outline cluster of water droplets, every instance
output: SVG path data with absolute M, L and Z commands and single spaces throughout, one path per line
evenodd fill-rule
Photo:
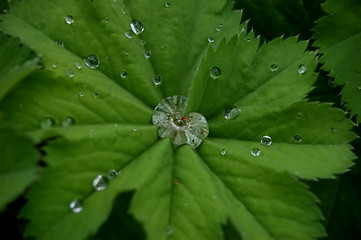
M 301 64 L 301 66 L 300 64 L 297 70 L 298 73 L 302 75 L 306 73 L 307 71 L 307 67 L 305 65 Z M 277 72 L 279 69 L 277 65 L 275 64 L 271 64 L 270 67 L 270 71 L 273 72 Z
M 194 112 L 183 115 L 187 105 L 187 98 L 183 96 L 173 96 L 162 100 L 155 108 L 153 112 L 152 120 L 154 125 L 158 127 L 158 133 L 161 138 L 170 138 L 173 144 L 177 146 L 187 144 L 194 148 L 198 147 L 201 143 L 207 136 L 209 132 L 209 129 L 207 121 L 204 116 L 199 113 Z
M 56 121 L 51 117 L 46 117 L 40 121 L 40 128 L 43 129 L 48 129 L 52 127 L 56 126 Z M 67 128 L 75 124 L 75 119 L 69 115 L 61 120 L 61 126 L 65 128 Z

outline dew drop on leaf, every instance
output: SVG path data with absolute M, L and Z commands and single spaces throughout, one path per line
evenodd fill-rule
M 78 62 L 75 62 L 74 64 L 76 68 L 80 70 L 81 68 L 82 70 L 82 64 Z
M 85 65 L 92 69 L 96 69 L 99 66 L 100 62 L 99 58 L 94 54 L 90 54 L 84 59 L 84 63 L 87 64 Z
M 301 139 L 300 135 L 297 134 L 293 136 L 293 138 L 295 142 L 301 142 L 302 139 Z
M 94 97 L 98 97 L 99 96 L 99 92 L 94 92 L 93 96 L 94 94 Z
M 208 41 L 209 43 L 213 43 L 215 40 L 216 39 L 212 36 L 210 36 L 209 38 L 208 36 Z
M 180 183 L 180 179 L 178 178 L 177 177 L 174 181 L 174 184 L 177 185 Z
M 361 90 L 361 85 L 360 86 L 359 84 L 358 89 Z
M 137 128 L 133 128 L 133 132 L 136 132 L 138 129 Z
M 54 62 L 52 65 L 53 68 L 56 68 L 57 66 L 58 65 Z
M 146 45 L 146 41 L 145 40 L 141 40 L 141 43 L 143 46 Z
M 224 118 L 227 119 L 234 119 L 238 117 L 241 111 L 241 109 L 235 106 L 231 106 L 227 108 L 226 109 L 224 113 Z
M 154 75 L 152 78 L 153 83 L 156 85 L 160 85 L 162 82 L 162 77 L 159 75 Z
M 221 151 L 221 155 L 224 156 L 225 156 L 227 152 L 226 149 L 222 149 Z
M 122 78 L 126 78 L 127 76 L 127 72 L 124 70 L 120 72 L 120 77 Z
M 75 119 L 73 117 L 69 116 L 65 117 L 62 121 L 62 126 L 65 128 L 67 128 L 73 125 L 74 125 L 75 121 Z
M 83 97 L 84 95 L 83 91 L 82 93 L 81 91 L 79 94 L 80 97 Z
M 258 148 L 254 148 L 251 150 L 251 154 L 256 157 L 259 156 L 260 156 L 261 152 Z
M 125 9 L 121 9 L 122 14 L 126 14 L 126 13 Z M 114 2 L 115 2 L 115 1 L 114 0 Z
M 218 27 L 217 26 L 216 31 L 221 31 L 223 26 L 223 23 L 220 23 Z
M 128 51 L 125 51 L 124 53 L 127 57 L 129 53 L 128 52 Z
M 57 45 L 63 48 L 64 48 L 64 42 L 61 40 L 57 40 L 56 43 Z
M 300 65 L 298 68 L 298 72 L 299 74 L 303 74 L 306 73 L 307 69 L 305 65 Z
M 278 70 L 278 66 L 274 64 L 273 63 L 270 67 L 270 69 L 272 72 L 276 72 Z
M 108 17 L 105 17 L 104 21 L 106 22 L 104 23 L 108 23 L 109 21 Z
M 125 33 L 125 36 L 129 39 L 131 39 L 133 36 L 133 34 L 131 30 L 127 30 Z
M 217 67 L 213 66 L 215 67 L 210 68 L 210 76 L 214 79 L 215 79 L 219 78 L 221 74 L 221 70 Z
M 170 138 L 173 144 L 177 146 L 187 144 L 194 148 L 198 147 L 202 142 L 208 135 L 209 129 L 207 121 L 204 116 L 198 113 L 194 112 L 184 115 L 185 110 L 187 105 L 187 98 L 183 96 L 173 96 L 162 100 L 155 108 L 153 112 L 152 120 L 154 125 L 158 127 L 158 133 L 161 138 Z
M 172 235 L 174 232 L 173 228 L 171 226 L 167 226 L 167 230 L 166 228 L 167 232 L 167 234 L 170 235 Z
M 73 16 L 69 15 L 65 17 L 65 22 L 70 25 L 74 22 L 74 20 Z
M 135 20 L 135 19 L 131 21 L 130 25 L 131 29 L 134 33 L 138 35 L 139 34 L 140 34 L 144 31 L 144 27 L 142 22 L 138 20 Z
M 267 136 L 263 136 L 261 140 L 261 143 L 266 146 L 271 146 L 272 145 L 272 141 L 271 137 Z
M 145 58 L 149 58 L 151 55 L 151 51 L 150 50 L 146 50 L 144 53 L 144 56 Z
M 66 71 L 66 75 L 70 78 L 73 78 L 74 77 L 74 73 L 73 70 L 69 69 Z
M 103 176 L 101 175 L 97 175 L 94 179 L 92 183 L 93 187 L 96 191 L 102 191 L 106 189 L 107 185 L 107 179 Z
M 334 133 L 335 132 L 335 128 L 332 127 L 329 129 L 331 133 Z
M 303 118 L 302 117 L 302 113 L 300 112 L 296 114 L 296 118 L 299 119 Z
M 116 170 L 112 169 L 110 170 L 109 170 L 107 174 L 107 178 L 110 180 L 113 180 L 118 174 L 118 172 Z
M 170 3 L 166 3 L 165 6 L 165 7 L 169 8 L 167 7 L 170 7 Z
M 72 201 L 71 201 L 69 205 L 69 209 L 74 213 L 79 213 L 83 210 L 83 206 L 81 202 L 77 199 L 76 199 Z
M 50 117 L 48 117 L 44 118 L 44 119 L 40 121 L 40 127 L 43 129 L 47 129 L 53 127 L 55 125 L 55 121 L 54 119 Z

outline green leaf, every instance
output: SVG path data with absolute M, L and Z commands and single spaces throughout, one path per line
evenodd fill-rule
M 21 80 L 36 69 L 36 66 L 39 60 L 39 58 L 32 56 L 30 49 L 24 46 L 20 47 L 20 43 L 19 39 L 8 39 L 4 34 L 0 34 L 0 54 L 2 57 L 0 60 L 0 65 L 2 66 L 0 70 L 0 102 L 6 94 Z
M 361 52 L 361 28 L 360 24 L 361 18 L 361 3 L 356 0 L 348 0 L 344 1 L 338 0 L 329 0 L 323 6 L 323 10 L 329 14 L 329 15 L 317 21 L 317 25 L 314 29 L 315 33 L 313 37 L 317 40 L 313 45 L 320 48 L 319 52 L 323 54 L 319 61 L 325 64 L 321 67 L 326 71 L 329 71 L 331 77 L 335 77 L 336 84 L 343 85 L 342 93 L 342 100 L 348 103 L 347 108 L 352 111 L 353 115 L 357 114 L 357 122 L 360 122 L 361 104 L 360 100 L 361 88 L 361 64 L 360 60 Z
M 0 210 L 4 209 L 8 203 L 12 201 L 24 192 L 24 190 L 32 184 L 37 178 L 38 169 L 37 164 L 39 156 L 38 152 L 34 149 L 32 141 L 17 130 L 1 123 L 0 128 L 0 150 L 1 154 L 0 161 Z
M 22 210 L 21 217 L 29 220 L 25 235 L 39 239 L 86 239 L 92 236 L 99 237 L 107 224 L 117 220 L 113 211 L 117 211 L 118 197 L 129 192 L 134 192 L 128 212 L 141 224 L 148 239 L 221 239 L 230 235 L 247 240 L 259 239 L 266 240 L 313 240 L 324 235 L 320 212 L 315 204 L 316 199 L 296 177 L 309 179 L 330 177 L 351 167 L 353 156 L 348 143 L 356 137 L 349 131 L 353 124 L 343 117 L 343 112 L 327 105 L 306 103 L 303 99 L 316 79 L 314 53 L 305 52 L 307 42 L 297 42 L 297 38 L 273 40 L 269 45 L 260 46 L 252 31 L 247 34 L 246 24 L 238 24 L 242 13 L 232 10 L 232 2 L 223 0 L 203 1 L 170 1 L 167 7 L 166 2 L 153 0 L 61 1 L 34 0 L 11 2 L 11 13 L 1 16 L 0 29 L 6 33 L 20 38 L 22 42 L 42 56 L 43 69 L 29 76 L 6 96 L 0 105 L 0 110 L 6 113 L 4 120 L 20 125 L 27 135 L 37 142 L 47 140 L 44 147 L 46 168 L 38 184 L 32 187 L 27 196 L 28 202 Z M 187 146 L 173 147 L 169 139 L 159 139 L 156 126 L 151 125 L 152 108 L 163 98 L 173 95 L 184 95 L 189 97 L 187 112 L 196 111 L 207 117 L 211 134 L 197 150 Z M 92 183 L 98 175 L 106 175 L 111 168 L 118 172 L 118 176 L 108 181 L 106 189 L 98 192 Z M 134 19 L 143 21 L 144 33 L 129 38 L 124 35 Z M 88 54 L 94 54 L 100 58 L 100 66 L 92 70 L 83 63 Z M 224 119 L 224 110 L 233 105 L 243 110 L 236 119 Z M 82 212 L 73 212 L 69 205 L 76 198 L 83 206 Z M 272 146 L 264 146 L 259 142 L 264 135 L 272 136 Z M 211 67 L 218 67 L 222 74 L 215 80 L 210 75 Z M 155 86 L 151 80 L 155 74 L 162 75 L 163 83 Z M 258 147 L 262 154 L 257 157 L 252 156 L 251 149 Z M 222 226 L 227 224 L 234 229 L 225 234 Z M 303 139 L 296 144 L 292 137 L 298 133 Z M 75 22 L 67 25 L 65 18 L 71 15 Z M 152 51 L 150 59 L 143 56 L 146 50 Z M 126 79 L 118 75 L 124 70 L 128 73 Z M 55 43 L 62 39 L 64 47 Z M 207 41 L 212 36 L 215 41 Z

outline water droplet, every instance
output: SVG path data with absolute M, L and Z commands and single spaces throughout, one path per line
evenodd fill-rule
M 165 99 L 160 102 L 155 108 L 153 112 L 152 120 L 154 125 L 158 127 L 158 133 L 161 138 L 170 138 L 173 144 L 177 146 L 187 144 L 194 148 L 198 147 L 207 136 L 209 132 L 208 124 L 204 116 L 200 114 L 195 112 L 183 115 L 187 105 L 187 98 L 182 96 L 173 96 Z
M 260 156 L 261 152 L 258 148 L 254 148 L 251 150 L 251 154 L 256 157 L 256 156 Z
M 57 45 L 63 48 L 64 48 L 64 42 L 61 40 L 57 40 L 56 43 Z
M 128 51 L 125 51 L 124 53 L 127 57 L 129 53 L 128 52 Z
M 301 135 L 297 135 L 297 134 L 293 136 L 293 138 L 295 142 L 301 142 L 302 140 L 300 136 Z
M 99 92 L 94 92 L 93 96 L 94 94 L 94 97 L 98 97 L 99 96 Z
M 216 39 L 212 36 L 210 36 L 209 38 L 208 36 L 208 41 L 209 43 L 213 43 L 215 40 Z
M 40 121 L 40 127 L 43 129 L 47 129 L 53 127 L 55 125 L 55 121 L 54 119 L 50 117 L 48 117 L 44 118 L 44 119 Z
M 125 36 L 129 39 L 131 39 L 133 36 L 133 32 L 131 30 L 127 30 L 125 33 Z
M 168 235 L 172 235 L 174 232 L 173 228 L 171 226 L 167 226 L 167 233 Z
M 150 50 L 146 50 L 144 54 L 145 59 L 146 58 L 149 58 L 151 55 L 151 51 Z
M 74 64 L 76 68 L 80 70 L 81 68 L 82 70 L 82 64 L 78 62 L 75 62 Z
M 221 31 L 223 26 L 223 23 L 220 23 L 218 27 L 217 26 L 216 31 Z
M 122 78 L 126 78 L 127 76 L 127 72 L 124 70 L 120 72 L 120 77 Z
M 106 22 L 104 23 L 108 23 L 109 21 L 108 17 L 105 17 L 104 21 Z
M 144 45 L 146 45 L 146 41 L 145 40 L 141 40 L 141 44 Z
M 221 74 L 221 70 L 217 67 L 213 66 L 215 67 L 210 68 L 210 76 L 214 79 L 215 79 L 219 78 Z
M 307 69 L 308 68 L 304 65 L 300 65 L 298 68 L 298 72 L 299 74 L 303 74 L 306 73 Z
M 67 117 L 65 117 L 62 121 L 62 126 L 66 128 L 70 127 L 71 126 L 75 123 L 75 119 L 73 117 L 69 116 Z
M 81 91 L 79 94 L 80 97 L 83 97 L 84 95 L 83 91 L 82 93 Z
M 169 8 L 167 7 L 170 7 L 170 3 L 166 3 L 165 6 L 165 7 Z
M 66 69 L 66 74 L 69 78 L 73 78 L 74 77 L 74 73 L 73 70 L 69 69 L 67 71 Z
M 267 136 L 263 136 L 261 140 L 261 143 L 266 146 L 271 146 L 272 142 L 272 141 L 271 137 Z
M 76 199 L 72 201 L 71 201 L 69 205 L 69 209 L 74 213 L 79 213 L 83 210 L 83 206 L 81 202 L 77 199 Z
M 299 119 L 303 118 L 302 117 L 302 113 L 300 112 L 296 114 L 296 118 Z
M 358 89 L 361 90 L 361 85 L 360 86 L 359 84 Z
M 122 14 L 126 14 L 126 13 L 125 9 L 121 9 Z
M 70 25 L 74 22 L 74 20 L 73 16 L 69 15 L 65 17 L 65 22 Z
M 225 156 L 227 152 L 226 149 L 222 149 L 221 151 L 221 155 L 224 156 Z
M 100 61 L 98 57 L 94 54 L 89 54 L 84 60 L 84 62 L 89 68 L 94 69 L 98 67 L 100 63 Z
M 140 34 L 144 31 L 144 27 L 142 22 L 138 20 L 132 20 L 130 24 L 131 29 L 134 33 L 138 35 L 139 34 Z
M 116 128 L 120 127 L 119 126 L 118 123 L 115 123 L 114 126 Z
M 239 116 L 239 115 L 241 111 L 241 109 L 235 106 L 231 106 L 227 108 L 224 113 L 224 117 L 227 119 L 234 119 Z
M 94 179 L 92 183 L 93 187 L 96 191 L 102 191 L 106 189 L 107 185 L 107 179 L 103 176 L 101 175 L 97 175 Z
M 276 72 L 278 70 L 278 66 L 274 64 L 273 63 L 270 67 L 270 69 L 272 72 Z
M 53 63 L 52 66 L 54 68 L 58 67 L 57 66 L 56 63 Z
M 109 170 L 107 174 L 107 176 L 109 180 L 113 180 L 118 174 L 118 172 L 117 171 L 112 169 L 113 170 Z
M 138 129 L 137 128 L 133 128 L 133 130 L 135 133 Z
M 177 185 L 180 183 L 180 179 L 178 178 L 177 177 L 174 181 L 174 184 Z
M 152 78 L 153 83 L 156 85 L 160 85 L 162 82 L 162 77 L 159 75 L 154 75 Z
M 329 129 L 331 133 L 334 133 L 335 132 L 335 128 L 332 127 Z

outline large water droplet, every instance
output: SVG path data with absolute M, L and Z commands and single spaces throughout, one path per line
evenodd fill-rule
M 70 25 L 74 22 L 74 20 L 73 16 L 69 15 L 65 17 L 65 22 Z
M 221 70 L 217 67 L 213 66 L 215 67 L 210 68 L 210 76 L 215 79 L 219 78 L 221 74 Z
M 294 141 L 297 142 L 301 142 L 302 140 L 300 136 L 300 135 L 297 134 L 293 136 Z
M 162 77 L 159 75 L 154 75 L 152 78 L 153 83 L 156 85 L 160 85 L 162 82 Z
M 70 127 L 71 126 L 75 123 L 75 119 L 73 117 L 69 116 L 67 117 L 65 117 L 62 121 L 62 126 L 66 128 Z
M 226 149 L 222 149 L 221 151 L 221 155 L 224 156 L 225 156 L 227 152 Z
M 63 48 L 64 48 L 64 42 L 61 40 L 57 40 L 56 43 L 57 45 Z
M 266 146 L 271 146 L 272 142 L 272 141 L 271 137 L 267 136 L 263 136 L 261 140 L 261 143 Z
M 94 54 L 90 54 L 84 59 L 84 63 L 90 68 L 94 69 L 98 67 L 100 63 L 100 61 L 98 57 Z
M 96 191 L 102 191 L 106 189 L 107 185 L 107 178 L 105 178 L 105 177 L 101 175 L 97 175 L 94 179 L 92 183 L 93 187 Z
M 195 112 L 184 115 L 185 110 L 187 105 L 187 98 L 182 96 L 173 96 L 165 99 L 160 102 L 156 107 L 153 112 L 152 120 L 154 125 L 158 127 L 158 133 L 161 138 L 170 138 L 173 144 L 177 146 L 179 145 L 188 144 L 193 148 L 198 147 L 201 143 L 207 136 L 209 132 L 208 124 L 204 116 L 200 114 Z
M 76 199 L 72 201 L 71 201 L 69 205 L 69 209 L 74 213 L 79 213 L 83 210 L 83 206 L 81 202 L 77 199 Z
M 144 31 L 144 27 L 142 22 L 138 20 L 132 20 L 130 24 L 131 29 L 134 33 L 138 35 L 139 34 L 143 32 Z
M 151 55 L 151 51 L 150 50 L 146 50 L 144 53 L 144 56 L 145 58 L 149 58 Z
M 300 65 L 298 68 L 298 72 L 299 74 L 303 74 L 306 73 L 307 69 L 308 68 L 304 65 Z
M 127 30 L 125 33 L 125 36 L 130 39 L 133 37 L 133 32 L 131 30 Z
M 120 72 L 120 77 L 122 78 L 126 78 L 127 76 L 127 72 L 124 70 Z
M 272 72 L 276 72 L 278 70 L 278 66 L 274 64 L 273 63 L 270 67 L 270 69 Z
M 209 38 L 208 36 L 208 41 L 209 43 L 213 43 L 215 40 L 216 39 L 212 36 L 210 36 Z
M 113 170 L 109 170 L 107 174 L 107 176 L 109 180 L 113 180 L 118 174 L 118 172 L 117 171 L 112 169 Z
M 44 119 L 40 121 L 40 127 L 43 129 L 47 129 L 53 127 L 55 125 L 55 121 L 54 119 L 50 117 L 48 117 L 44 118 Z
M 256 156 L 260 156 L 261 152 L 258 148 L 254 148 L 251 150 L 251 154 L 256 157 Z
M 241 111 L 241 109 L 235 106 L 231 106 L 227 108 L 224 113 L 224 117 L 227 119 L 234 119 L 239 116 L 239 115 Z

